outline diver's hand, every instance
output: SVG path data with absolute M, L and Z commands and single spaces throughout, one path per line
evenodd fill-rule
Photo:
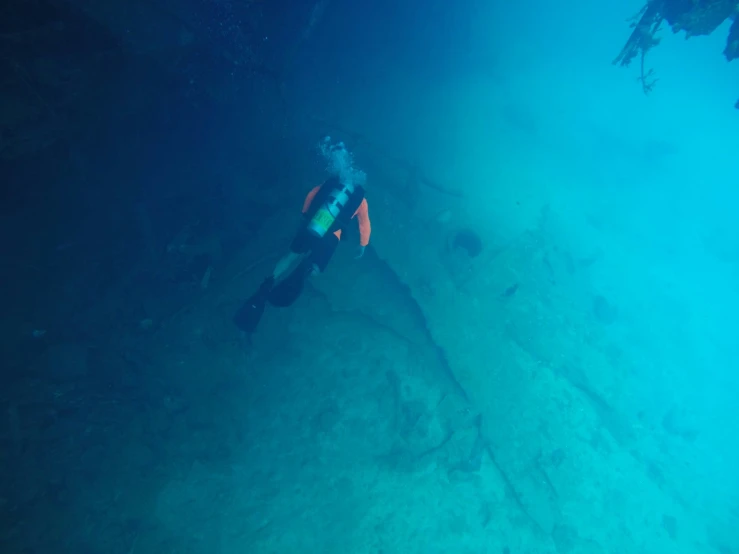
M 356 254 L 354 257 L 354 259 L 359 259 L 363 257 L 365 250 L 365 246 L 360 245 L 357 250 Z

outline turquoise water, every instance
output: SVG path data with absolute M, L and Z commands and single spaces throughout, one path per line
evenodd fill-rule
M 203 1 L 182 3 L 92 4 L 74 1 L 64 8 L 8 9 L 8 37 L 24 37 L 0 42 L 3 58 L 16 60 L 6 92 L 2 160 L 9 178 L 2 209 L 4 378 L 0 389 L 1 551 L 10 553 L 375 554 L 730 554 L 739 552 L 738 349 L 736 340 L 739 252 L 735 185 L 739 179 L 735 68 L 722 57 L 730 20 L 709 35 L 686 40 L 664 25 L 644 64 L 659 81 L 644 95 L 639 57 L 627 68 L 611 64 L 632 32 L 627 19 L 640 11 L 640 1 L 617 5 L 465 2 L 280 3 Z M 322 274 L 309 277 L 293 306 L 277 308 L 265 300 L 263 317 L 249 334 L 234 326 L 233 315 L 273 270 L 305 223 L 300 210 L 307 192 L 333 174 L 364 184 L 371 227 L 370 244 L 359 259 L 357 217 L 344 226 L 337 251 Z M 320 153 L 325 136 L 345 144 L 341 159 Z M 28 28 L 56 29 L 40 40 Z

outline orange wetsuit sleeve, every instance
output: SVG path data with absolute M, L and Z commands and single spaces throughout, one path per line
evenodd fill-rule
M 308 210 L 314 198 L 320 189 L 322 185 L 318 185 L 311 190 L 306 197 L 303 204 L 302 213 L 305 214 Z
M 371 232 L 371 224 L 368 211 L 368 202 L 364 198 L 354 215 L 358 220 L 360 235 L 360 246 L 367 246 L 369 243 Z

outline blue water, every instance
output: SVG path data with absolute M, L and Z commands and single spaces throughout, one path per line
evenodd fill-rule
M 12 2 L 0 18 L 0 64 L 3 68 L 0 215 L 2 320 L 0 402 L 0 553 L 373 554 L 739 554 L 739 429 L 736 324 L 739 256 L 736 68 L 722 56 L 732 23 L 718 1 L 715 31 L 688 39 L 662 22 L 658 44 L 625 68 L 613 63 L 626 43 L 641 2 L 597 3 L 386 1 L 245 2 L 214 0 L 91 3 Z M 308 277 L 294 305 L 277 308 L 257 294 L 264 315 L 248 332 L 234 324 L 234 315 L 277 267 L 307 222 L 300 210 L 309 191 L 333 175 L 352 191 L 363 185 L 372 230 L 366 250 L 360 248 L 359 215 L 344 222 L 339 245 L 323 273 Z M 664 0 L 667 17 L 685 5 Z

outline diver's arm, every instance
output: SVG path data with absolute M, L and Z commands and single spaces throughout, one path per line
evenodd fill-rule
M 302 209 L 302 213 L 305 215 L 308 211 L 311 205 L 313 200 L 320 189 L 322 185 L 318 185 L 311 190 L 306 197 L 304 201 Z
M 360 237 L 360 246 L 365 247 L 369 244 L 371 233 L 371 224 L 368 211 L 368 204 L 365 198 L 363 199 L 355 214 L 359 225 Z

